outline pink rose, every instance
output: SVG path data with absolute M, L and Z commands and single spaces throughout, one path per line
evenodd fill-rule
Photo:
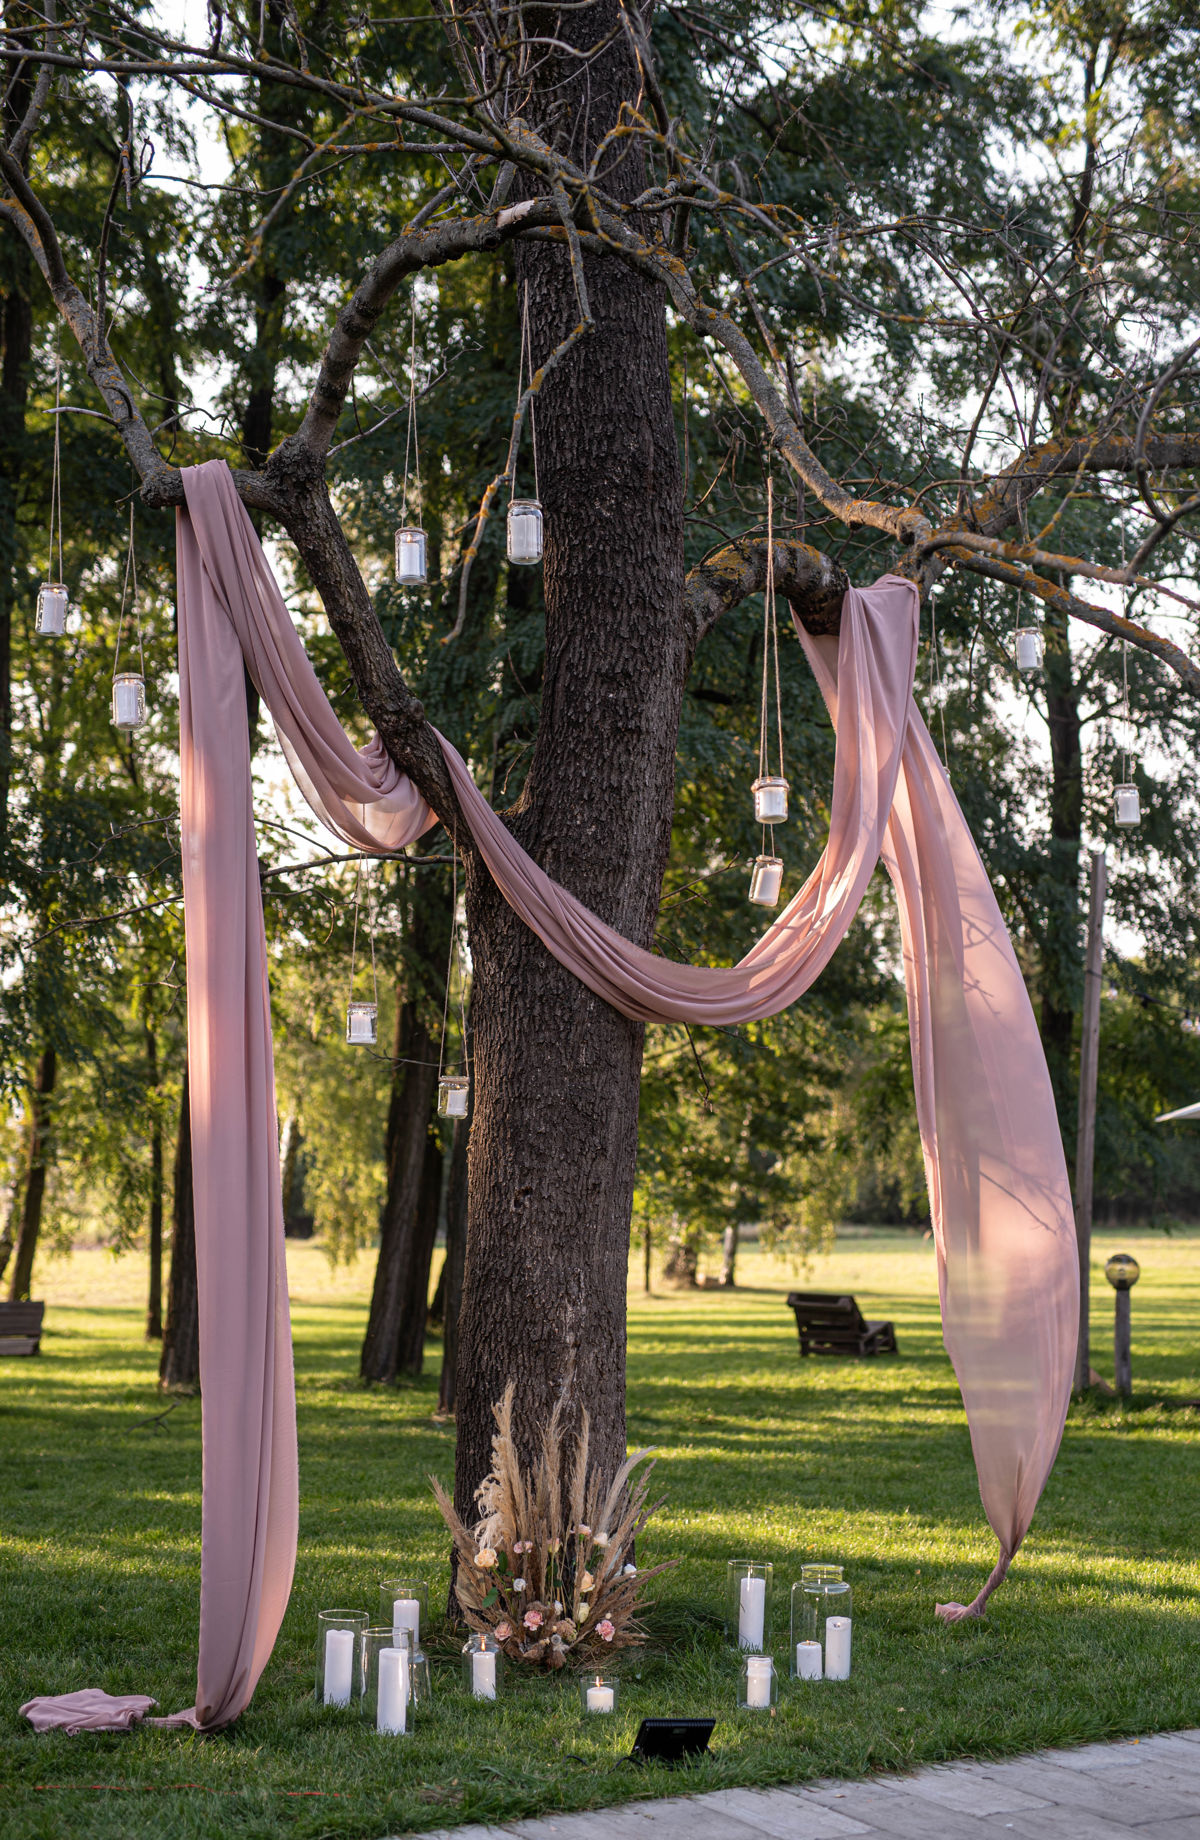
M 513 1633 L 511 1624 L 506 1620 L 497 1625 L 494 1632 L 496 1640 L 501 1643 L 510 1639 Z
M 523 1620 L 524 1626 L 531 1631 L 535 1631 L 540 1628 L 544 1620 L 542 1610 L 532 1609 L 525 1613 Z
M 604 1618 L 596 1625 L 596 1629 L 601 1638 L 607 1642 L 611 1642 L 615 1634 L 615 1627 L 610 1619 Z

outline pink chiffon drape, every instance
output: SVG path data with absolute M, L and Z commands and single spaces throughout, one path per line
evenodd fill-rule
M 1061 1437 L 1073 1370 L 1077 1310 L 1076 1257 L 1070 1196 L 1051 1088 L 1028 997 L 989 882 L 911 693 L 918 641 L 918 597 L 909 582 L 890 576 L 846 597 L 838 640 L 799 636 L 830 710 L 838 736 L 828 842 L 810 877 L 741 962 L 724 970 L 677 965 L 629 943 L 552 880 L 524 853 L 478 791 L 461 756 L 438 736 L 471 837 L 506 899 L 562 963 L 629 1017 L 730 1025 L 779 1012 L 810 987 L 845 934 L 881 855 L 894 882 L 900 909 L 919 1121 L 929 1184 L 945 1337 L 965 1403 L 985 1511 L 1001 1545 L 1000 1562 L 972 1606 L 938 1606 L 944 1617 L 977 1614 L 1025 1534 Z M 321 818 L 355 847 L 397 851 L 437 820 L 377 739 L 356 751 L 324 697 L 224 462 L 184 470 L 186 508 L 178 517 L 181 793 L 189 999 L 189 1046 L 204 1419 L 204 1490 L 197 1706 L 176 1718 L 214 1729 L 247 1706 L 287 1605 L 296 1548 L 298 1481 L 264 929 L 255 849 L 242 662 L 257 685 L 303 793 Z

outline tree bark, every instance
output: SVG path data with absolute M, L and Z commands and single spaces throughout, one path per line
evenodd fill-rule
M 669 841 L 678 719 L 689 654 L 683 617 L 682 491 L 668 376 L 664 302 L 658 289 L 617 262 L 587 262 L 594 330 L 547 379 L 536 408 L 540 489 L 545 515 L 546 660 L 540 724 L 527 784 L 509 822 L 542 867 L 633 941 L 651 943 Z M 469 1226 L 458 1357 L 456 1503 L 471 1518 L 474 1490 L 489 1466 L 493 1402 L 515 1381 L 517 1437 L 531 1451 L 557 1399 L 566 1400 L 569 1424 L 587 1407 L 594 1462 L 610 1474 L 625 1456 L 625 1299 L 643 1032 L 573 978 L 511 911 L 472 855 L 467 876 L 476 1085 L 469 1163 Z M 557 139 L 583 161 L 640 86 L 614 0 L 559 17 L 555 29 L 583 46 L 614 39 L 586 68 L 546 61 L 542 112 Z M 540 364 L 581 318 L 566 254 L 534 242 L 518 249 L 518 280 L 527 285 L 534 362 Z M 622 141 L 621 166 L 607 181 L 632 198 L 642 184 L 641 163 Z
M 455 1414 L 457 1393 L 456 1382 L 459 1341 L 459 1327 L 467 1241 L 469 1119 L 455 1125 L 446 1210 L 446 1250 L 444 1267 L 443 1350 L 438 1406 L 438 1415 L 451 1416 Z
M 146 1036 L 148 1085 L 154 1107 L 150 1141 L 151 1171 L 149 1218 L 149 1271 L 146 1336 L 150 1340 L 161 1340 L 163 1335 L 162 1302 L 163 1157 L 162 1128 L 158 1102 L 157 1042 L 153 1029 L 147 1024 Z
M 428 1321 L 429 1279 L 440 1208 L 443 1164 L 443 1152 L 436 1134 L 431 1130 L 426 1139 L 407 1280 L 404 1285 L 397 1338 L 397 1372 L 418 1378 L 422 1372 L 425 1337 Z
M 56 1082 L 57 1058 L 55 1047 L 47 1046 L 39 1058 L 28 1109 L 28 1147 L 25 1190 L 8 1299 L 15 1302 L 29 1300 L 34 1260 L 41 1225 L 48 1160 L 51 1100 Z
M 159 1372 L 161 1386 L 178 1389 L 194 1389 L 200 1384 L 198 1298 L 191 1144 L 189 1079 L 185 1073 L 181 1101 L 174 1178 L 172 1243 L 166 1320 Z

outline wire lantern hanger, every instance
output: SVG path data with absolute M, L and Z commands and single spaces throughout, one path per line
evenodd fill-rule
M 347 1007 L 346 1040 L 349 1045 L 375 1046 L 377 1039 L 378 1015 L 378 996 L 374 930 L 373 903 L 368 879 L 368 905 L 367 928 L 370 946 L 372 989 L 372 999 L 359 1001 L 354 998 L 357 946 L 363 873 L 363 860 L 361 855 L 357 863 L 354 896 L 354 918 L 350 975 L 350 993 Z
M 138 606 L 138 589 L 135 542 L 135 502 L 131 496 L 130 502 L 128 546 L 114 658 L 112 689 L 112 722 L 121 731 L 132 731 L 143 725 L 147 717 L 143 643 Z M 131 613 L 138 655 L 137 671 L 120 668 L 121 645 L 124 634 L 127 612 Z
M 764 597 L 763 657 L 758 766 L 758 776 L 752 786 L 755 819 L 762 827 L 762 847 L 754 862 L 748 899 L 755 904 L 774 908 L 780 897 L 784 862 L 775 852 L 774 825 L 788 820 L 788 786 L 784 766 L 781 683 L 779 665 L 774 554 L 773 480 L 768 472 L 767 487 L 767 564 Z M 770 772 L 770 678 L 773 669 L 777 771 Z
M 55 364 L 55 396 L 52 475 L 47 560 L 47 578 L 39 586 L 35 616 L 35 633 L 47 637 L 61 637 L 65 632 L 70 600 L 64 579 L 61 490 L 60 414 L 61 400 L 61 332 L 56 337 Z M 56 531 L 58 558 L 57 578 L 53 575 Z
M 512 564 L 535 565 L 541 562 L 543 554 L 544 524 L 538 477 L 535 404 L 532 394 L 528 405 L 534 481 L 534 495 L 532 499 L 519 498 L 516 491 L 519 450 L 513 454 L 513 471 L 506 525 L 507 560 Z M 525 283 L 521 324 L 517 401 L 519 406 L 524 391 L 527 365 L 530 377 L 533 373 L 528 303 L 528 282 Z
M 1123 779 L 1114 789 L 1115 824 L 1120 828 L 1137 828 L 1141 823 L 1140 792 L 1131 777 L 1129 744 L 1132 724 L 1130 712 L 1128 658 L 1128 640 L 1122 639 L 1122 747 Z M 1124 513 L 1120 521 L 1122 575 L 1126 568 L 1126 536 Z M 1121 610 L 1123 619 L 1127 617 L 1128 585 L 1123 580 L 1121 590 Z
M 397 583 L 407 587 L 426 585 L 427 579 L 427 533 L 419 522 L 409 523 L 409 497 L 410 457 L 415 484 L 414 493 L 419 519 L 421 503 L 421 484 L 417 412 L 416 371 L 416 293 L 414 284 L 411 301 L 411 325 L 408 416 L 402 500 L 401 523 L 395 534 L 395 572 Z

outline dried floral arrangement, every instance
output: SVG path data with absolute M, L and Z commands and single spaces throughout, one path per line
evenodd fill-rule
M 644 1449 L 630 1455 L 607 1487 L 589 1460 L 589 1424 L 584 1413 L 572 1453 L 565 1449 L 562 1406 L 557 1405 L 543 1436 L 539 1457 L 526 1473 L 512 1435 L 514 1386 L 510 1383 L 495 1413 L 491 1471 L 475 1493 L 482 1517 L 472 1529 L 465 1526 L 440 1482 L 431 1477 L 435 1499 L 454 1540 L 457 1562 L 456 1595 L 470 1628 L 491 1633 L 511 1660 L 558 1670 L 569 1661 L 590 1662 L 646 1639 L 639 1619 L 646 1581 L 673 1566 L 674 1560 L 642 1572 L 633 1562 L 633 1544 L 660 1503 L 647 1501 L 651 1463 L 634 1479 L 634 1469 L 650 1456 Z

